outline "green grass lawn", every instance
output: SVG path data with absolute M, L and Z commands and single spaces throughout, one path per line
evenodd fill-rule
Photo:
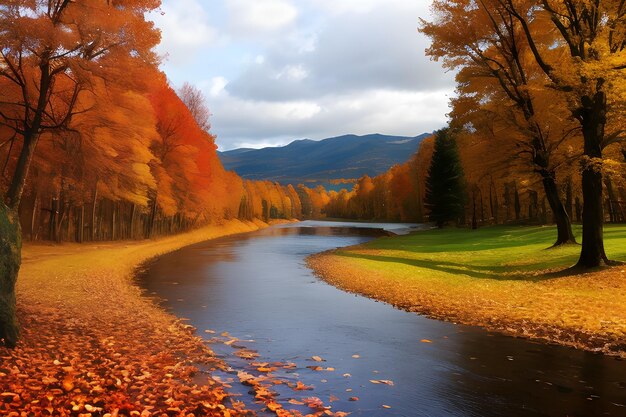
M 378 239 L 362 246 L 367 249 L 389 251 L 402 251 L 406 261 L 415 260 L 415 266 L 453 272 L 458 268 L 466 274 L 479 277 L 500 278 L 502 274 L 517 275 L 521 278 L 536 279 L 536 272 L 570 267 L 576 263 L 580 250 L 580 245 L 568 245 L 556 248 L 551 247 L 556 237 L 556 228 L 549 226 L 539 227 L 495 226 L 473 230 L 457 228 L 436 229 L 402 236 Z M 605 248 L 610 259 L 626 261 L 626 225 L 607 225 L 605 229 Z M 581 226 L 574 226 L 575 235 L 580 242 Z M 393 269 L 393 262 L 386 266 Z M 349 251 L 339 253 L 350 255 Z
M 626 355 L 626 266 L 603 268 L 583 273 L 567 269 L 577 262 L 581 246 L 573 245 L 551 248 L 557 233 L 553 227 L 496 226 L 474 230 L 455 228 L 417 232 L 410 235 L 386 237 L 361 245 L 340 249 L 311 257 L 308 262 L 325 281 L 344 289 L 388 302 L 401 308 L 439 318 L 479 325 L 513 334 L 548 339 L 564 344 Z M 610 259 L 626 262 L 626 225 L 607 225 L 605 231 L 605 248 Z M 575 233 L 580 238 L 581 228 L 576 226 Z

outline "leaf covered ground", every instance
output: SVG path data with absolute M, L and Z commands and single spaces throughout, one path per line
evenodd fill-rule
M 400 308 L 437 318 L 483 327 L 513 335 L 546 340 L 557 343 L 626 357 L 626 265 L 601 269 L 586 274 L 560 272 L 576 263 L 580 247 L 575 245 L 548 250 L 556 235 L 553 227 L 491 227 L 475 231 L 464 229 L 448 229 L 419 232 L 406 236 L 383 238 L 363 245 L 340 249 L 310 257 L 308 263 L 326 281 L 345 290 L 388 302 Z M 626 261 L 626 226 L 607 226 L 605 234 L 607 252 L 612 259 Z
M 162 310 L 155 301 L 144 296 L 132 279 L 137 267 L 151 258 L 190 244 L 226 235 L 256 230 L 266 224 L 231 221 L 223 225 L 210 227 L 180 236 L 153 241 L 53 246 L 28 244 L 24 249 L 24 259 L 18 283 L 18 313 L 22 331 L 22 338 L 17 348 L 10 350 L 0 347 L 0 415 L 23 416 L 254 416 L 236 396 L 229 395 L 226 384 L 211 375 L 211 371 L 225 370 L 226 365 L 216 358 L 204 340 L 194 335 L 191 327 Z M 274 399 L 271 391 L 256 377 L 250 382 L 264 391 L 256 395 L 262 406 L 280 416 L 301 416 L 283 409 Z M 311 415 L 343 415 L 330 412 L 328 407 L 312 402 L 308 408 Z

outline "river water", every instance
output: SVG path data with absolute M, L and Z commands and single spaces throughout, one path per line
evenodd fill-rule
M 437 321 L 395 309 L 389 305 L 343 292 L 321 281 L 306 267 L 305 257 L 329 249 L 362 243 L 382 234 L 380 228 L 402 233 L 411 225 L 362 225 L 320 222 L 303 222 L 220 239 L 194 245 L 164 256 L 153 263 L 139 279 L 141 286 L 161 299 L 164 307 L 189 320 L 207 340 L 226 332 L 242 341 L 236 343 L 259 352 L 258 362 L 295 362 L 297 369 L 278 372 L 278 376 L 292 382 L 299 380 L 315 389 L 296 393 L 286 386 L 275 387 L 285 408 L 305 409 L 285 403 L 292 398 L 317 396 L 337 411 L 351 412 L 353 416 L 616 416 L 626 416 L 626 361 L 591 353 L 494 334 L 478 328 Z M 234 347 L 216 343 L 211 347 L 236 370 L 248 367 L 250 363 L 233 355 Z M 241 393 L 245 402 L 252 402 L 252 398 L 246 398 L 248 388 L 238 385 L 236 378 L 231 390 Z M 333 371 L 321 371 L 308 368 L 320 365 Z M 313 356 L 321 357 L 325 362 L 314 362 Z M 371 381 L 392 381 L 393 385 Z M 205 328 L 217 333 L 204 333 Z

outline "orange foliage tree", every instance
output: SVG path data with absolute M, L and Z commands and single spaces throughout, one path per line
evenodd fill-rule
M 65 129 L 74 115 L 88 111 L 89 107 L 81 106 L 81 96 L 92 94 L 90 90 L 94 78 L 113 79 L 112 75 L 131 65 L 151 65 L 157 61 L 152 49 L 159 41 L 160 35 L 151 22 L 146 21 L 144 14 L 158 7 L 160 1 L 134 0 L 113 3 L 96 0 L 35 2 L 28 0 L 14 0 L 0 5 L 0 76 L 2 87 L 0 91 L 0 124 L 13 133 L 12 142 L 17 139 L 19 152 L 0 210 L 3 237 L 0 247 L 1 276 L 0 295 L 0 338 L 9 346 L 14 345 L 19 334 L 15 318 L 15 284 L 20 263 L 21 241 L 17 211 L 21 201 L 26 179 L 38 143 L 42 135 Z

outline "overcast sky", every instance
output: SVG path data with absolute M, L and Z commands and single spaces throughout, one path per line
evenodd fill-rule
M 442 127 L 445 123 L 449 97 L 453 91 L 453 77 L 423 55 L 429 41 L 416 31 L 420 17 L 428 17 L 428 0 L 164 0 L 161 12 L 153 15 L 164 36 L 159 52 L 167 56 L 162 66 L 175 88 L 188 81 L 204 91 L 212 114 L 212 130 L 221 149 L 280 145 L 302 138 L 320 139 L 350 133 L 360 134 L 377 133 L 413 136 Z

